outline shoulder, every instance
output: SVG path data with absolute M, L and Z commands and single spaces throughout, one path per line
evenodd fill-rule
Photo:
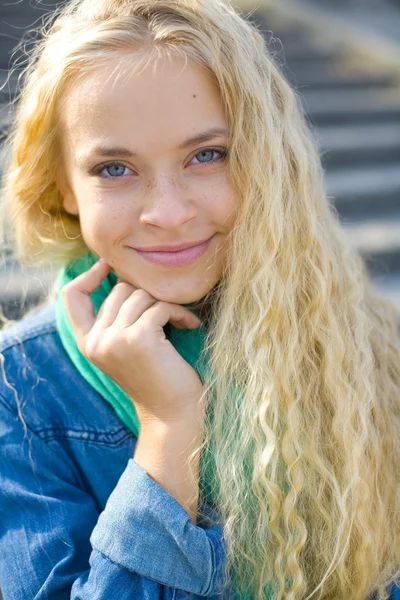
M 19 347 L 23 342 L 39 338 L 56 333 L 55 308 L 55 304 L 51 303 L 39 309 L 25 318 L 18 321 L 8 328 L 0 332 L 0 352 L 3 353 L 9 349 L 15 347 Z
M 117 436 L 113 441 L 119 443 L 129 432 L 117 416 L 110 404 L 101 397 L 78 371 L 70 359 L 64 348 L 56 327 L 55 303 L 50 303 L 0 333 L 0 404 L 7 413 L 24 421 L 29 428 L 46 440 L 75 436 L 87 439 L 93 434 L 94 440 L 99 441 L 105 436 L 107 442 L 110 435 Z
M 0 363 L 1 367 L 0 388 L 0 402 L 16 415 L 28 418 L 29 423 L 34 430 L 41 429 L 41 416 L 46 420 L 45 414 L 57 400 L 63 398 L 68 406 L 71 379 L 78 383 L 78 374 L 63 347 L 57 331 L 55 316 L 55 303 L 42 308 L 8 328 L 0 334 Z
M 55 315 L 55 303 L 44 306 L 0 333 L 0 356 L 4 385 L 4 376 L 8 375 L 23 389 L 24 383 L 29 381 L 28 372 L 34 372 L 38 375 L 54 375 L 58 368 L 62 367 L 73 368 L 63 347 L 57 331 Z M 0 397 L 4 389 L 0 386 Z
M 0 358 L 2 379 L 0 377 L 0 396 L 3 400 L 10 396 L 11 386 L 22 392 L 31 386 L 33 379 L 41 376 L 52 375 L 62 363 L 68 366 L 68 358 L 63 348 L 57 332 L 55 317 L 55 304 L 49 304 L 14 324 L 0 333 Z

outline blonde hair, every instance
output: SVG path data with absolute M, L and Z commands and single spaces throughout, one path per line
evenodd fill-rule
M 350 246 L 326 197 L 320 160 L 296 96 L 271 57 L 260 31 L 223 0 L 73 0 L 59 13 L 32 54 L 10 139 L 11 157 L 4 188 L 6 204 L 15 232 L 15 251 L 22 260 L 65 262 L 88 251 L 80 232 L 79 221 L 65 212 L 53 175 L 57 162 L 57 116 L 67 84 L 113 56 L 143 48 L 158 52 L 179 52 L 203 65 L 218 83 L 231 132 L 229 144 L 229 171 L 240 200 L 237 218 L 229 240 L 229 256 L 219 283 L 210 296 L 212 309 L 205 351 L 210 355 L 210 368 L 202 401 L 208 405 L 203 445 L 192 455 L 206 457 L 214 463 L 215 477 L 211 490 L 223 523 L 227 545 L 226 576 L 233 575 L 239 588 L 259 600 L 269 597 L 279 600 L 329 599 L 364 600 L 375 592 L 379 600 L 389 597 L 385 587 L 400 577 L 400 341 L 397 311 L 372 285 L 362 259 Z

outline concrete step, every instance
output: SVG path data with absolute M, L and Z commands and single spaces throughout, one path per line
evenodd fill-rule
M 365 219 L 361 221 L 347 222 L 342 223 L 345 231 L 351 244 L 356 248 L 365 259 L 370 273 L 375 277 L 394 272 L 400 272 L 400 209 L 396 216 L 392 215 L 388 217 L 383 216 L 379 218 L 371 219 Z
M 22 59 L 26 61 L 26 56 L 21 44 L 21 39 L 24 38 L 24 43 L 29 49 L 30 45 L 29 39 L 32 39 L 32 33 L 26 33 L 32 29 L 28 27 L 14 28 L 6 27 L 6 25 L 0 21 L 0 68 L 3 72 L 8 70 L 13 66 L 21 63 Z
M 329 196 L 335 198 L 345 199 L 358 201 L 362 198 L 378 198 L 396 195 L 400 202 L 400 163 L 386 165 L 361 167 L 349 169 L 328 169 L 325 174 L 325 179 L 327 191 Z
M 394 86 L 394 78 L 388 76 L 377 74 L 373 76 L 368 76 L 362 73 L 354 74 L 341 72 L 336 68 L 331 67 L 328 65 L 322 69 L 315 68 L 311 66 L 306 65 L 295 72 L 291 71 L 291 64 L 284 70 L 284 73 L 292 85 L 296 87 L 301 93 L 303 88 L 321 90 L 342 89 L 361 90 L 369 90 L 379 88 L 386 88 Z
M 308 39 L 307 31 L 303 28 L 296 27 L 292 27 L 287 23 L 284 25 L 276 21 L 276 19 L 269 12 L 258 7 L 252 9 L 249 15 L 247 10 L 243 12 L 238 2 L 236 7 L 248 21 L 255 23 L 260 32 L 265 36 L 267 43 L 270 39 L 272 35 L 276 39 L 282 40 L 285 44 L 290 42 L 294 46 L 306 44 Z
M 22 267 L 13 261 L 8 260 L 6 265 L 2 265 L 0 269 L 0 313 L 9 319 L 19 319 L 29 309 L 44 301 L 48 296 L 56 279 L 57 271 L 51 269 Z
M 17 88 L 18 78 L 19 74 L 15 72 L 11 76 L 6 70 L 0 70 L 0 104 L 6 104 L 14 99 Z
M 385 123 L 400 119 L 400 95 L 393 90 L 348 90 L 344 89 L 320 90 L 303 88 L 297 92 L 301 102 L 312 123 L 317 126 L 365 123 Z
M 400 208 L 400 162 L 394 164 L 336 169 L 330 168 L 325 171 L 325 182 L 329 199 L 336 208 L 342 220 L 359 220 L 371 218 L 378 218 L 383 215 L 395 216 Z
M 6 150 L 3 143 L 0 146 L 0 178 L 1 178 L 3 171 L 5 163 L 6 157 Z
M 333 63 L 340 63 L 342 56 L 340 52 L 329 49 L 325 49 L 305 48 L 301 47 L 292 51 L 286 48 L 283 42 L 283 56 L 285 61 L 290 67 L 294 71 L 305 66 L 306 65 L 311 68 L 325 68 Z
M 400 202 L 400 189 L 394 186 L 391 190 L 386 190 L 384 194 L 378 191 L 373 190 L 368 194 L 351 195 L 352 191 L 348 192 L 344 189 L 339 196 L 329 198 L 332 204 L 336 209 L 340 217 L 346 219 L 361 219 L 365 217 L 378 217 L 384 214 L 391 214 L 399 208 Z
M 52 0 L 25 0 L 20 0 L 7 2 L 4 0 L 0 6 L 0 69 L 9 69 L 11 60 L 14 61 L 16 57 L 20 58 L 22 54 L 21 50 L 14 51 L 23 36 L 25 40 L 32 39 L 32 35 L 24 36 L 28 31 L 40 28 L 44 17 L 55 8 L 57 3 Z
M 382 275 L 372 279 L 376 285 L 383 293 L 397 308 L 400 313 L 400 271 L 399 273 Z
M 388 216 L 384 215 L 373 218 L 365 218 L 361 220 L 347 220 L 343 219 L 341 223 L 347 234 L 352 245 L 365 255 L 383 255 L 397 251 L 399 254 L 399 264 L 400 262 L 400 207 L 397 213 Z
M 6 135 L 14 115 L 14 111 L 11 106 L 5 103 L 0 103 L 0 139 Z
M 47 11 L 36 9 L 33 11 L 27 11 L 19 9 L 15 10 L 15 6 L 12 12 L 8 11 L 4 15 L 5 7 L 1 6 L 1 30 L 6 29 L 8 33 L 20 39 L 25 30 L 40 27 L 44 15 L 47 14 Z
M 14 27 L 22 27 L 30 26 L 40 19 L 45 15 L 55 9 L 57 5 L 59 5 L 66 1 L 61 2 L 56 0 L 46 0 L 46 3 L 41 0 L 21 0 L 17 2 L 10 2 L 3 0 L 3 1 L 0 7 L 1 29 L 6 28 L 6 25 L 10 25 Z
M 321 126 L 318 130 L 317 134 L 320 151 L 325 166 L 350 166 L 364 164 L 392 163 L 397 160 L 400 169 L 400 120 L 388 123 L 357 124 L 353 125 Z

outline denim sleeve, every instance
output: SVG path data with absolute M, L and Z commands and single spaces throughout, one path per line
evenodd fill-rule
M 394 583 L 393 583 L 390 589 L 391 593 L 389 600 L 400 600 L 400 579 L 399 579 Z
M 199 527 L 193 525 L 187 512 L 175 499 L 155 482 L 134 460 L 130 459 L 115 488 L 109 497 L 105 509 L 100 512 L 93 497 L 79 486 L 73 463 L 58 442 L 46 443 L 34 432 L 24 427 L 18 417 L 0 397 L 0 587 L 5 600 L 114 600 L 117 591 L 118 600 L 188 600 L 200 597 L 214 597 L 220 594 L 225 553 L 222 526 Z

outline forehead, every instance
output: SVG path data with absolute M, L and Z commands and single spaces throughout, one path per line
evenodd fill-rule
M 154 59 L 143 60 L 143 56 L 132 55 L 121 57 L 120 63 L 113 60 L 97 69 L 91 71 L 71 85 L 65 95 L 60 116 L 64 136 L 68 137 L 70 144 L 87 142 L 89 137 L 100 138 L 116 136 L 118 140 L 127 142 L 134 137 L 143 143 L 155 138 L 159 140 L 170 139 L 175 137 L 179 140 L 207 126 L 222 126 L 226 125 L 222 103 L 218 87 L 211 75 L 200 65 L 194 61 L 179 55 L 164 56 Z

